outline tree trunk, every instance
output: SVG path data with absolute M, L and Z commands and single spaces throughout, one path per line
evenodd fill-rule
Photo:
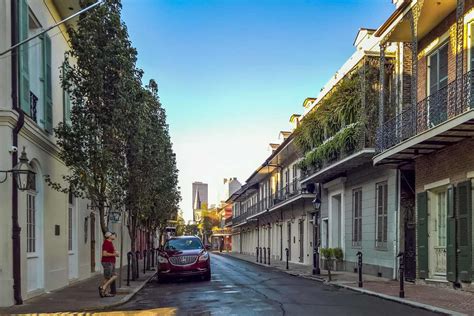
M 104 235 L 108 230 L 107 224 L 105 220 L 105 206 L 103 202 L 100 202 L 99 205 L 99 216 L 100 224 L 103 236 Z

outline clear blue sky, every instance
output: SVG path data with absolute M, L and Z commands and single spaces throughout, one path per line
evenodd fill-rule
M 269 153 L 268 143 L 276 140 L 279 132 L 290 128 L 288 121 L 291 114 L 303 112 L 302 103 L 306 97 L 315 96 L 326 82 L 354 51 L 353 42 L 359 27 L 378 28 L 394 9 L 390 0 L 210 0 L 123 0 L 123 18 L 128 27 L 130 37 L 139 54 L 138 64 L 145 72 L 145 83 L 150 77 L 157 80 L 162 102 L 167 111 L 171 134 L 177 156 L 183 200 L 181 206 L 187 219 L 192 218 L 191 183 L 195 181 L 209 182 L 209 201 L 216 203 L 222 178 L 236 176 L 243 182 L 263 161 Z

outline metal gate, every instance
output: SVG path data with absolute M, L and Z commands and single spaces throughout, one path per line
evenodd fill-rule
M 415 281 L 416 275 L 416 224 L 406 221 L 404 229 L 405 237 L 405 257 L 404 255 L 405 263 L 405 279 L 408 281 Z

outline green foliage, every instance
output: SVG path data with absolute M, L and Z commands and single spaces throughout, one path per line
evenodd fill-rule
M 60 183 L 48 178 L 48 182 L 53 188 L 64 192 L 71 190 L 78 196 L 90 199 L 99 212 L 102 231 L 107 231 L 106 209 L 111 208 L 127 212 L 127 225 L 133 246 L 138 226 L 152 231 L 159 227 L 164 228 L 170 218 L 176 218 L 180 197 L 177 176 L 176 158 L 172 148 L 165 112 L 158 97 L 158 86 L 153 79 L 145 88 L 142 83 L 142 71 L 136 67 L 137 54 L 130 42 L 125 24 L 121 20 L 121 0 L 105 0 L 103 4 L 80 16 L 75 29 L 69 29 L 71 49 L 66 55 L 65 66 L 62 75 L 62 86 L 72 95 L 71 124 L 60 123 L 55 130 L 61 158 L 70 171 Z M 85 0 L 80 2 L 84 8 L 96 0 Z
M 334 254 L 334 258 L 338 261 L 342 261 L 343 259 L 343 252 L 342 248 L 337 247 L 339 248 L 334 248 L 333 252 Z
M 328 260 L 332 260 L 334 256 L 334 249 L 332 248 L 321 248 L 321 255 L 322 255 L 324 259 Z
M 351 153 L 356 148 L 362 136 L 362 123 L 354 123 L 340 130 L 332 137 L 310 151 L 306 153 L 305 157 L 299 163 L 299 167 L 304 170 L 312 167 L 320 169 L 326 162 L 330 162 L 338 158 L 340 154 Z
M 301 123 L 295 131 L 295 141 L 297 145 L 305 154 L 305 158 L 300 163 L 300 167 L 304 170 L 311 168 L 319 169 L 326 163 L 335 160 L 343 154 L 350 154 L 364 139 L 363 133 L 369 127 L 371 132 L 375 131 L 374 123 L 376 111 L 376 98 L 377 92 L 375 84 L 378 80 L 378 69 L 370 65 L 369 61 L 364 61 L 361 66 L 341 80 L 317 105 L 312 111 L 305 116 Z M 365 108 L 362 107 L 365 101 Z

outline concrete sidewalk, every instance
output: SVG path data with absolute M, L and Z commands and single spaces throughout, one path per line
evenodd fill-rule
M 0 308 L 0 315 L 9 314 L 40 313 L 65 312 L 73 312 L 99 310 L 123 304 L 127 302 L 155 275 L 156 271 L 147 271 L 143 275 L 143 264 L 140 264 L 140 269 L 139 279 L 135 281 L 130 281 L 130 286 L 126 286 L 126 276 L 127 270 L 125 266 L 124 269 L 122 287 L 117 289 L 117 295 L 114 297 L 109 297 L 101 298 L 98 293 L 98 287 L 102 280 L 102 275 L 97 275 L 82 281 L 80 281 L 64 288 L 47 293 L 41 295 L 25 301 L 23 305 L 19 305 L 6 308 Z
M 358 276 L 356 273 L 344 272 L 331 272 L 333 281 L 329 282 L 327 272 L 328 271 L 322 270 L 321 275 L 317 276 L 312 275 L 312 267 L 307 265 L 289 263 L 289 269 L 286 271 L 286 261 L 273 260 L 270 265 L 256 262 L 256 257 L 237 253 L 220 253 L 216 252 L 216 254 L 233 257 L 260 265 L 277 269 L 289 274 L 322 282 L 336 286 L 343 287 L 348 289 L 394 301 L 445 314 L 456 315 L 474 315 L 474 294 L 464 291 L 440 287 L 405 282 L 405 299 L 398 298 L 399 290 L 399 282 L 394 280 L 367 275 L 363 275 L 363 288 L 358 288 Z

